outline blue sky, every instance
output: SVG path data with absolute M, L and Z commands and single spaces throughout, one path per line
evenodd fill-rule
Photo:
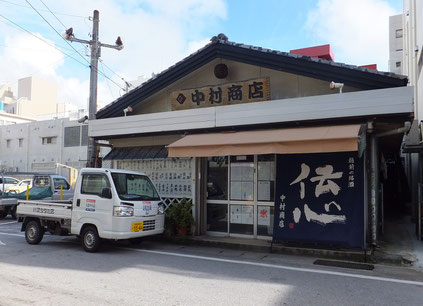
M 99 76 L 99 107 L 111 102 L 122 94 L 123 78 L 129 81 L 136 80 L 138 76 L 150 77 L 152 73 L 158 73 L 206 44 L 212 36 L 222 32 L 232 41 L 284 51 L 316 45 L 331 44 L 336 61 L 357 65 L 377 63 L 380 70 L 388 70 L 388 16 L 402 12 L 402 0 L 299 0 L 295 1 L 279 0 L 177 0 L 84 0 L 65 1 L 59 0 L 0 0 L 0 84 L 8 82 L 16 88 L 18 79 L 32 75 L 37 77 L 52 80 L 58 84 L 60 102 L 77 104 L 80 109 L 86 107 L 88 97 L 89 71 L 89 52 L 85 45 L 71 43 L 80 55 L 57 34 L 72 26 L 77 38 L 88 39 L 93 25 L 88 18 L 95 8 L 100 11 L 100 41 L 112 44 L 118 35 L 122 37 L 125 47 L 121 52 L 103 48 L 100 69 L 109 79 Z M 66 55 L 74 57 L 79 63 Z M 48 21 L 43 20 L 40 14 Z

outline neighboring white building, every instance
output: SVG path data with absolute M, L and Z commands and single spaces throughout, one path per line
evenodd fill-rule
M 0 169 L 4 169 L 8 171 L 31 172 L 52 172 L 61 174 L 67 177 L 68 173 L 66 169 L 57 169 L 55 165 L 57 163 L 65 164 L 77 168 L 81 168 L 86 165 L 87 155 L 87 144 L 88 126 L 85 124 L 81 124 L 76 121 L 70 121 L 68 118 L 43 121 L 38 121 L 27 123 L 0 126 Z
M 53 116 L 56 112 L 57 96 L 57 88 L 54 82 L 47 81 L 32 77 L 28 77 L 18 80 L 18 96 L 17 100 L 7 105 L 6 111 L 13 114 L 31 117 L 36 117 L 40 115 L 52 114 Z
M 414 122 L 403 147 L 403 153 L 410 153 L 405 163 L 412 195 L 413 218 L 419 215 L 418 204 L 422 202 L 422 198 L 419 199 L 419 187 L 423 192 L 423 172 L 422 174 L 423 158 L 422 125 L 423 115 L 423 77 L 422 73 L 423 59 L 423 2 L 419 0 L 403 0 L 403 13 L 401 16 L 402 21 L 403 47 L 402 65 L 401 74 L 406 75 L 409 81 L 408 85 L 414 87 Z
M 68 103 L 57 103 L 57 87 L 55 83 L 48 81 L 32 77 L 28 77 L 18 80 L 18 94 L 16 98 L 13 92 L 11 84 L 0 85 L 0 111 L 3 110 L 8 113 L 31 118 L 38 120 L 47 120 L 57 118 L 69 118 L 72 120 L 76 120 L 87 114 L 87 110 L 78 108 L 76 105 Z
M 404 38 L 403 47 L 404 50 L 403 55 L 403 74 L 408 76 L 410 85 L 415 87 L 415 91 L 416 111 L 415 110 L 416 119 L 423 120 L 423 75 L 421 74 L 423 63 L 423 54 L 422 50 L 423 44 L 423 2 L 414 0 L 404 0 L 403 5 L 403 40 Z
M 0 111 L 4 110 L 5 105 L 6 105 L 14 101 L 12 86 L 9 84 L 1 84 L 0 87 Z
M 389 71 L 398 74 L 402 74 L 403 48 L 403 14 L 391 16 L 389 18 Z

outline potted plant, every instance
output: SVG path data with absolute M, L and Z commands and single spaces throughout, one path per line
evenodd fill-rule
M 166 218 L 165 223 L 167 230 L 169 234 L 174 235 L 175 233 L 179 236 L 186 236 L 190 231 L 193 224 L 194 226 L 194 219 L 192 215 L 192 209 L 193 205 L 191 199 L 183 198 L 180 203 L 173 203 L 170 208 L 167 208 L 165 218 Z

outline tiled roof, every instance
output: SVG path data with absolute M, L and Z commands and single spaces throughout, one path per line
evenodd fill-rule
M 230 42 L 223 33 L 213 37 L 209 43 L 200 49 L 133 89 L 98 111 L 96 116 L 98 119 L 105 118 L 123 116 L 123 109 L 130 105 L 133 106 L 140 103 L 151 95 L 197 69 L 215 58 L 223 58 L 301 75 L 324 80 L 342 82 L 346 85 L 366 90 L 406 86 L 408 81 L 407 77 L 388 72 L 384 72 L 357 66 L 325 60 L 320 58 L 298 55 L 240 43 Z

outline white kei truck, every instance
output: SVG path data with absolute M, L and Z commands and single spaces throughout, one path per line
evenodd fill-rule
M 88 252 L 97 252 L 103 239 L 118 240 L 127 239 L 136 241 L 145 236 L 164 233 L 164 215 L 165 207 L 154 185 L 147 175 L 139 172 L 115 169 L 93 168 L 85 168 L 80 171 L 75 188 L 73 201 L 20 201 L 17 210 L 18 220 L 23 221 L 21 231 L 25 231 L 26 241 L 30 244 L 36 244 L 40 243 L 46 231 L 54 235 L 76 235 L 81 238 L 83 248 Z

